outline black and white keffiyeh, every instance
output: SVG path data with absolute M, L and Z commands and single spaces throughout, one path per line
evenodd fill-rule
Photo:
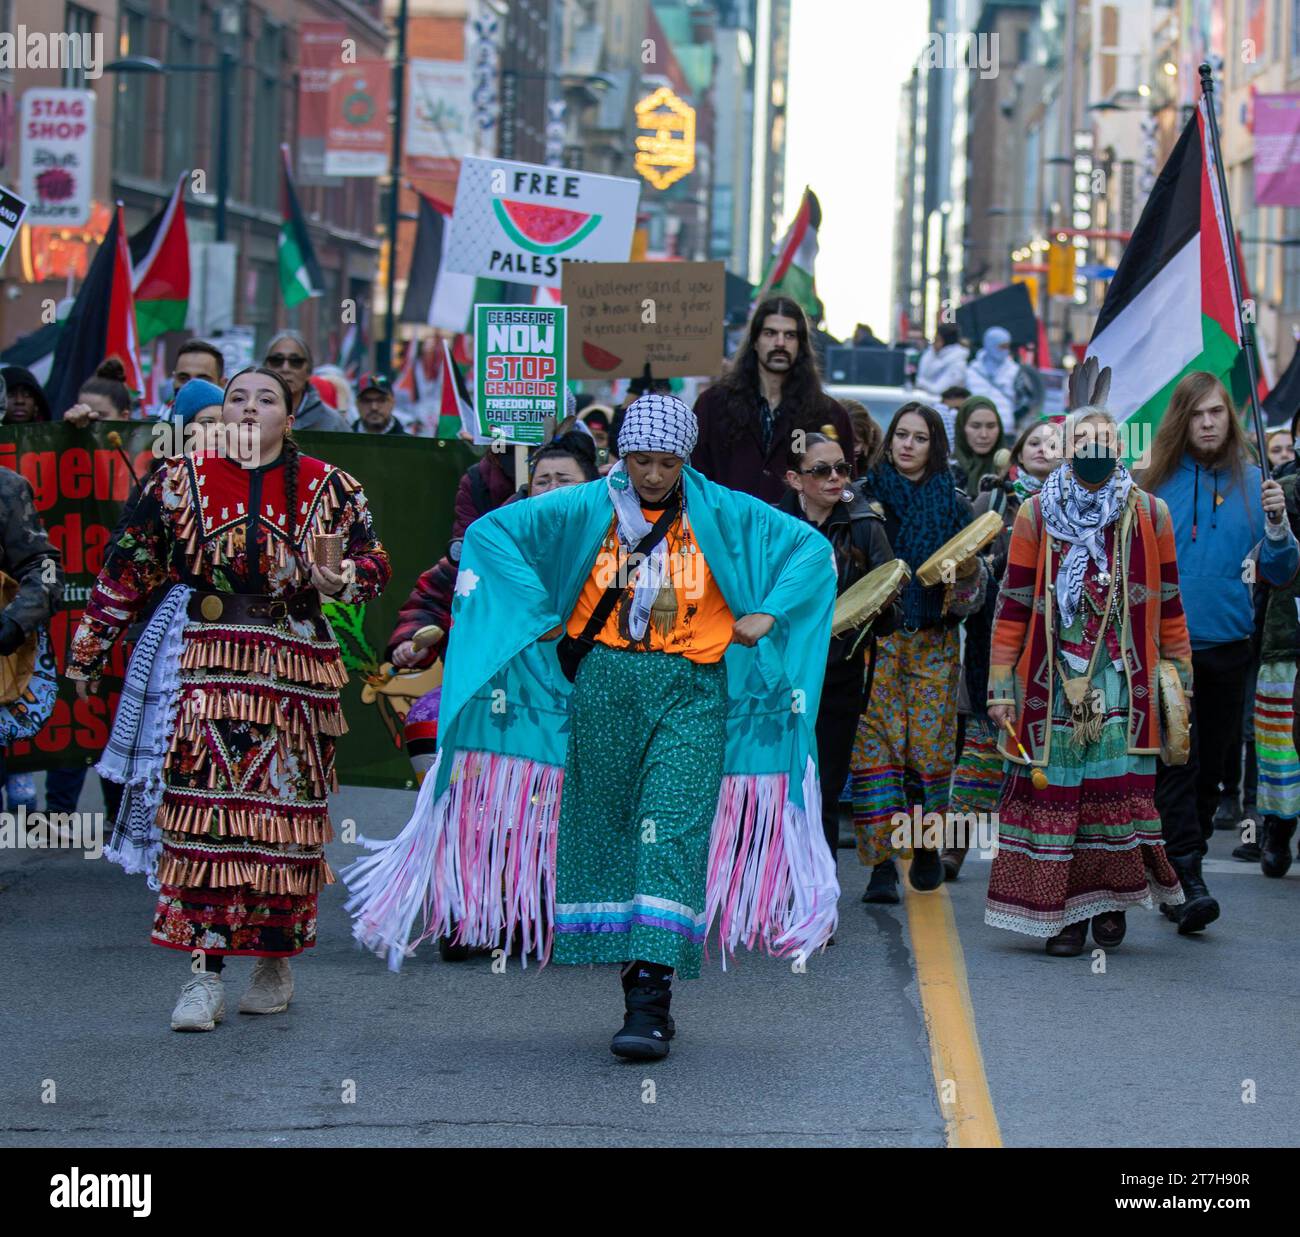
M 677 456 L 685 462 L 689 460 L 698 440 L 698 421 L 692 409 L 673 395 L 645 393 L 626 408 L 618 435 L 618 449 L 621 457 L 635 451 L 650 451 L 663 452 Z
M 1078 484 L 1068 463 L 1059 467 L 1044 482 L 1041 492 L 1041 508 L 1046 532 L 1069 547 L 1061 562 L 1055 584 L 1056 603 L 1063 630 L 1073 623 L 1081 599 L 1085 575 L 1090 561 L 1102 572 L 1109 569 L 1105 548 L 1105 531 L 1123 511 L 1133 485 L 1132 476 L 1120 462 L 1109 479 L 1099 490 L 1091 491 Z
M 124 794 L 104 856 L 130 873 L 145 873 L 150 888 L 158 891 L 157 867 L 162 837 L 155 820 L 163 797 L 163 767 L 174 728 L 180 685 L 180 666 L 191 588 L 179 584 L 169 591 L 145 628 L 130 658 L 110 737 L 95 771 L 106 779 L 124 785 Z

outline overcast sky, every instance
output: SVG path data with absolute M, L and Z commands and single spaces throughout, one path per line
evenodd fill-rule
M 787 215 L 781 231 L 797 209 L 806 184 L 817 193 L 823 212 L 816 280 L 831 333 L 843 339 L 858 321 L 868 322 L 883 339 L 891 338 L 890 290 L 895 189 L 895 163 L 900 87 L 925 44 L 929 6 L 920 0 L 792 0 L 785 200 Z

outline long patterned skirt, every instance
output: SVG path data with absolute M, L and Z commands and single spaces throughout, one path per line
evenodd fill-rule
M 1100 740 L 1082 749 L 1075 745 L 1063 689 L 1054 692 L 1050 761 L 1045 770 L 1050 785 L 1041 792 L 1033 789 L 1030 769 L 1007 761 L 1007 778 L 999 809 L 998 842 L 991 872 L 984 922 L 1035 937 L 1053 937 L 1069 924 L 1103 913 L 1184 900 L 1180 884 L 1165 854 L 1160 822 L 1153 800 L 1156 756 L 1127 753 L 1128 692 L 1125 676 L 1108 663 L 1093 678 L 1106 700 Z
M 1300 760 L 1293 742 L 1293 690 L 1296 668 L 1294 661 L 1260 663 L 1254 705 L 1254 738 L 1258 768 L 1257 809 L 1260 814 L 1291 821 L 1300 816 Z
M 700 665 L 672 653 L 618 651 L 598 643 L 583 661 L 575 683 L 557 841 L 554 962 L 575 964 L 643 960 L 674 968 L 681 978 L 698 978 L 706 922 L 705 905 L 709 844 L 723 776 L 726 741 L 726 669 L 723 663 Z
M 867 711 L 860 720 L 852 761 L 854 823 L 861 864 L 874 867 L 893 856 L 910 857 L 910 848 L 894 849 L 890 839 L 898 825 L 894 816 L 909 813 L 908 778 L 919 788 L 921 812 L 946 812 L 954 756 L 960 637 L 956 627 L 934 627 L 911 633 L 899 630 L 878 641 L 875 675 Z
M 332 838 L 326 795 L 338 786 L 333 767 L 335 738 L 346 730 L 337 692 L 347 678 L 335 643 L 311 624 L 290 620 L 276 627 L 195 623 L 186 627 L 178 714 L 165 770 L 165 789 L 159 819 L 164 841 L 159 864 L 160 892 L 152 935 L 155 944 L 180 950 L 201 950 L 216 955 L 290 956 L 315 944 L 318 890 L 335 879 L 324 857 L 324 844 Z

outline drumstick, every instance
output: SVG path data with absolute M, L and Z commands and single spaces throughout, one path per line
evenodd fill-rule
M 1031 763 L 1030 759 L 1018 738 L 1009 719 L 1004 719 L 1003 725 L 1009 735 L 1027 764 Z M 1032 768 L 1031 781 L 1035 790 L 1042 791 L 1049 785 L 1046 775 L 1041 768 Z
M 427 625 L 417 630 L 410 640 L 415 652 L 420 652 L 438 642 L 445 634 L 444 630 L 438 625 Z M 389 677 L 394 677 L 400 672 L 396 666 L 389 665 Z

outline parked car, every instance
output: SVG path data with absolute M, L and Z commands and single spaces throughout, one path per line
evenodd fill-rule
M 855 400 L 866 406 L 873 418 L 885 429 L 899 407 L 910 402 L 927 398 L 924 392 L 899 386 L 887 386 L 831 384 L 825 387 L 828 394 L 836 400 Z

